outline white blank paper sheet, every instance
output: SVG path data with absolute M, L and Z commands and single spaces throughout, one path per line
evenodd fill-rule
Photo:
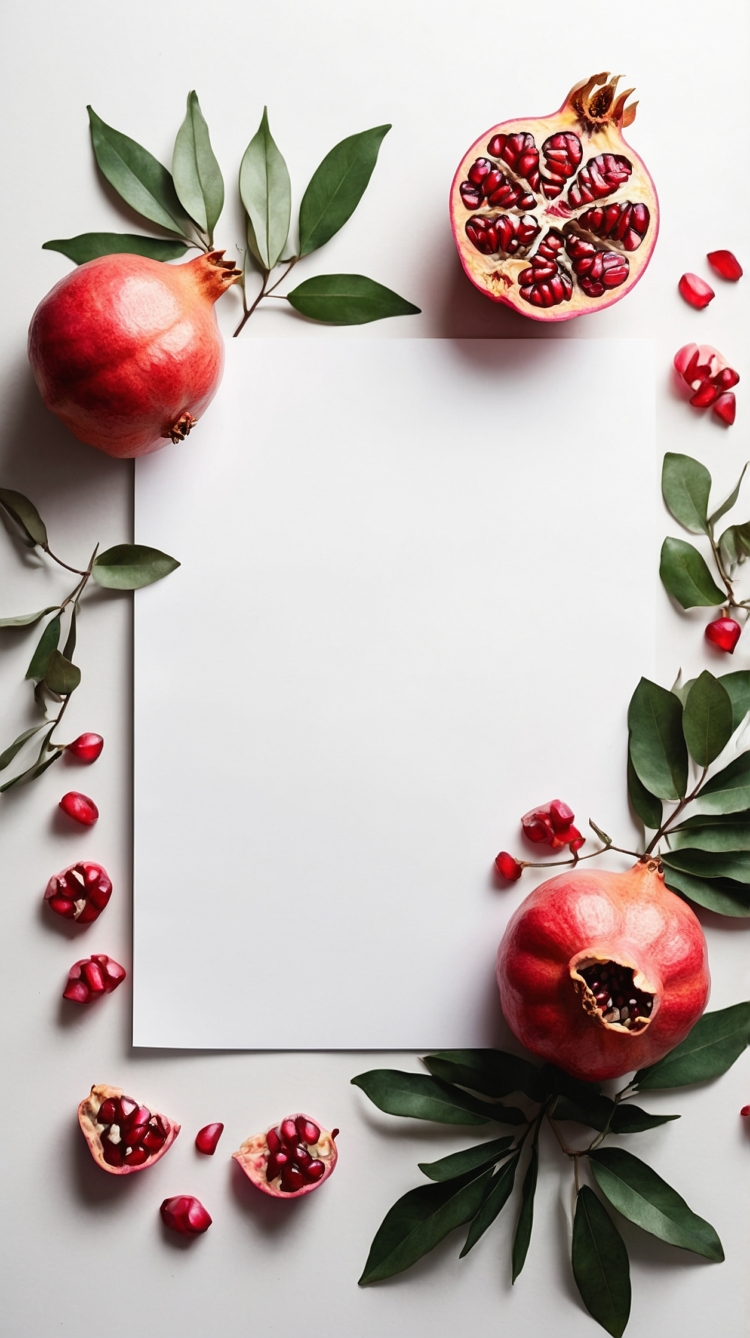
M 183 563 L 177 573 L 136 595 L 134 1044 L 163 1047 L 417 1049 L 493 1044 L 499 1030 L 493 959 L 508 916 L 535 879 L 499 889 L 490 872 L 498 848 L 525 853 L 517 822 L 524 810 L 558 796 L 608 830 L 628 831 L 624 779 L 624 710 L 639 676 L 651 670 L 655 574 L 651 500 L 655 496 L 652 345 L 647 341 L 395 341 L 331 336 L 331 340 L 232 341 L 222 390 L 190 440 L 136 463 L 137 541 L 162 547 Z

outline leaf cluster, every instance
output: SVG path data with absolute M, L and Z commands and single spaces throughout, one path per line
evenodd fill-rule
M 725 500 L 711 513 L 710 508 L 711 475 L 703 464 L 689 456 L 677 453 L 666 453 L 663 464 L 662 489 L 664 500 L 672 516 L 690 533 L 708 538 L 721 586 L 717 584 L 703 555 L 692 543 L 671 537 L 666 538 L 661 550 L 660 575 L 667 592 L 684 608 L 726 606 L 747 607 L 745 602 L 736 603 L 733 597 L 732 577 L 735 569 L 750 553 L 750 522 L 729 525 L 717 538 L 716 524 L 736 505 L 747 466 L 743 470 L 737 483 Z

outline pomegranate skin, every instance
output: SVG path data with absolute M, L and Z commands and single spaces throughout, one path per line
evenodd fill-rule
M 241 273 L 218 252 L 212 252 L 180 265 L 171 265 L 130 254 L 103 256 L 83 264 L 56 284 L 36 309 L 29 329 L 28 354 L 42 399 L 78 439 L 114 457 L 134 457 L 153 452 L 168 442 L 183 439 L 210 403 L 220 383 L 223 367 L 223 345 L 213 305 Z
M 517 1038 L 528 1050 L 581 1079 L 594 1082 L 613 1078 L 658 1061 L 684 1038 L 706 1008 L 710 986 L 706 945 L 701 925 L 688 905 L 666 888 L 658 860 L 637 863 L 628 873 L 568 871 L 545 882 L 527 897 L 510 920 L 498 951 L 497 977 L 504 1016 Z M 580 972 L 593 963 L 614 963 L 631 969 L 636 993 L 647 992 L 653 1000 L 650 1016 L 638 1018 L 638 1031 L 604 1021 Z

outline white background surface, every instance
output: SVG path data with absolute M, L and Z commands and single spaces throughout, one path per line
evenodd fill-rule
M 713 247 L 730 246 L 748 261 L 748 176 L 742 165 L 748 116 L 748 18 L 739 0 L 657 6 L 642 0 L 623 9 L 541 3 L 528 13 L 482 0 L 469 7 L 404 2 L 249 5 L 207 15 L 193 0 L 118 5 L 72 0 L 67 6 L 13 1 L 5 6 L 2 74 L 5 254 L 2 357 L 2 480 L 34 496 L 62 553 L 83 560 L 99 538 L 110 544 L 130 537 L 131 471 L 75 443 L 41 408 L 25 362 L 25 332 L 34 304 L 69 266 L 61 257 L 38 250 L 45 238 L 133 225 L 96 183 L 88 145 L 85 104 L 168 160 L 189 87 L 198 89 L 227 178 L 233 173 L 266 103 L 299 192 L 321 156 L 345 133 L 393 120 L 370 190 L 351 223 L 307 271 L 364 270 L 424 307 L 424 316 L 378 328 L 382 336 L 542 336 L 545 330 L 483 302 L 460 273 L 447 226 L 446 199 L 454 164 L 480 131 L 509 115 L 547 113 L 579 77 L 607 66 L 625 71 L 643 99 L 631 137 L 657 180 L 663 207 L 662 234 L 648 275 L 627 300 L 599 316 L 561 326 L 555 338 L 656 335 L 660 446 L 696 454 L 730 487 L 747 454 L 747 283 L 724 288 L 706 313 L 691 312 L 674 293 L 678 275 Z M 116 1338 L 143 1331 L 198 1338 L 206 1333 L 379 1338 L 389 1332 L 451 1336 L 459 1326 L 569 1336 L 600 1331 L 579 1309 L 568 1270 L 556 1170 L 545 1171 L 538 1196 L 538 1225 L 526 1270 L 511 1296 L 507 1262 L 509 1217 L 459 1266 L 454 1240 L 398 1281 L 364 1292 L 354 1286 L 375 1228 L 394 1199 L 417 1182 L 416 1161 L 461 1146 L 461 1137 L 376 1115 L 348 1082 L 353 1074 L 390 1056 L 166 1054 L 131 1050 L 129 985 L 94 1012 L 70 1018 L 57 997 L 82 940 L 41 910 L 48 874 L 81 855 L 105 861 L 119 889 L 99 926 L 86 934 L 85 947 L 130 961 L 129 620 L 126 602 L 99 596 L 83 619 L 79 655 L 85 682 L 71 713 L 71 730 L 98 729 L 108 742 L 88 785 L 103 813 L 89 836 L 64 829 L 54 805 L 76 773 L 54 768 L 33 790 L 4 799 L 0 815 L 3 888 L 3 1332 L 13 1338 L 101 1329 Z M 680 1109 L 680 1122 L 637 1138 L 637 1151 L 686 1192 L 694 1208 L 717 1225 L 728 1251 L 725 1265 L 707 1265 L 625 1230 L 633 1261 L 634 1303 L 629 1333 L 641 1338 L 695 1338 L 710 1328 L 733 1337 L 748 1332 L 747 1134 L 736 1115 L 750 1088 L 748 1056 L 709 1090 L 652 1099 L 652 1109 Z M 340 1168 L 325 1190 L 296 1205 L 269 1205 L 235 1182 L 225 1156 L 249 1133 L 298 1105 L 343 1130 Z M 117 1081 L 182 1121 L 185 1131 L 165 1162 L 124 1183 L 99 1174 L 84 1149 L 72 1112 L 92 1081 Z M 668 365 L 679 344 L 703 337 L 723 349 L 742 373 L 739 422 L 729 434 L 692 413 L 672 394 Z M 749 995 L 747 928 L 706 918 L 717 1008 Z M 680 620 L 660 591 L 662 680 L 707 664 L 698 634 L 705 615 Z M 192 1191 L 204 1198 L 216 1221 L 209 1234 L 186 1249 L 163 1237 L 155 1211 L 164 1195 Z M 45 590 L 66 591 L 56 574 L 43 577 L 1 532 L 2 596 L 11 611 L 41 606 Z M 0 656 L 3 737 L 12 737 L 26 708 L 28 643 L 10 638 Z M 191 1131 L 217 1117 L 228 1125 L 216 1159 L 197 1161 Z M 245 333 L 311 334 L 281 309 L 252 322 Z M 585 393 L 575 394 L 582 425 L 607 443 L 606 425 L 587 423 Z M 236 315 L 227 297 L 221 320 L 230 329 Z M 226 236 L 239 239 L 239 220 L 227 217 Z M 732 667 L 747 667 L 749 652 L 738 649 Z M 540 794 L 551 790 L 540 758 Z

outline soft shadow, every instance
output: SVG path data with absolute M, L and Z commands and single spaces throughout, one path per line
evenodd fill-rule
M 197 1241 L 203 1237 L 206 1233 L 204 1232 L 195 1234 L 185 1235 L 166 1226 L 160 1215 L 161 1238 L 168 1247 L 178 1251 L 184 1251 L 192 1249 Z
M 71 1170 L 74 1191 L 81 1202 L 92 1208 L 118 1200 L 125 1193 L 133 1193 L 132 1184 L 138 1180 L 138 1175 L 117 1176 L 103 1171 L 96 1163 L 92 1157 L 80 1128 L 77 1123 L 70 1128 L 70 1156 L 68 1160 Z
M 237 1162 L 233 1158 L 230 1169 L 230 1185 L 233 1196 L 240 1207 L 251 1216 L 253 1222 L 269 1237 L 282 1235 L 300 1220 L 302 1215 L 310 1211 L 309 1194 L 301 1199 L 287 1200 L 273 1198 L 254 1187 Z

